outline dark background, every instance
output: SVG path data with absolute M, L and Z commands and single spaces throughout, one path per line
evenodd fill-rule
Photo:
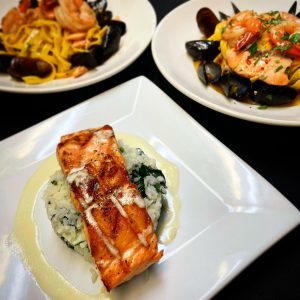
M 142 55 L 129 67 L 111 78 L 88 87 L 77 90 L 52 94 L 36 94 L 36 95 L 0 93 L 1 104 L 0 131 L 0 140 L 10 136 L 64 110 L 137 76 L 144 75 L 152 81 L 211 133 L 265 178 L 300 210 L 299 187 L 300 177 L 299 173 L 300 167 L 300 148 L 299 144 L 300 132 L 299 127 L 283 127 L 258 124 L 233 118 L 211 110 L 189 99 L 179 92 L 165 80 L 157 68 L 152 57 L 150 44 Z M 214 299 L 300 299 L 300 226 L 290 233 L 261 256 L 220 292 Z M 150 0 L 156 11 L 158 22 L 171 10 L 185 1 L 175 0 Z

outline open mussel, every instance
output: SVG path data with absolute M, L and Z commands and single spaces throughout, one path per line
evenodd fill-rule
M 216 63 L 212 62 L 206 62 L 202 64 L 201 63 L 198 69 L 198 76 L 201 81 L 205 84 L 214 83 L 218 82 L 221 77 L 222 70 L 220 65 Z
M 297 90 L 287 86 L 270 85 L 260 80 L 256 80 L 252 85 L 251 91 L 250 94 L 250 98 L 254 101 L 260 104 L 271 106 L 286 104 L 292 102 L 296 97 L 298 93 Z
M 229 73 L 224 75 L 223 75 L 219 81 L 219 84 L 223 91 L 226 97 L 229 97 L 234 99 L 240 101 L 244 100 L 248 95 L 249 92 L 251 88 L 251 81 L 247 78 L 242 77 L 233 73 Z
M 219 50 L 220 43 L 219 41 L 205 40 L 193 40 L 195 41 L 190 41 L 186 42 L 185 46 L 188 53 L 192 58 L 196 60 L 211 61 L 220 53 L 220 48 Z

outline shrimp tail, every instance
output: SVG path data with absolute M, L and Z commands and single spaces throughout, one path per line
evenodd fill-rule
M 241 36 L 237 41 L 235 46 L 235 50 L 239 51 L 244 49 L 244 48 L 250 44 L 251 44 L 258 38 L 259 34 L 259 32 L 245 32 L 245 33 L 241 35 Z

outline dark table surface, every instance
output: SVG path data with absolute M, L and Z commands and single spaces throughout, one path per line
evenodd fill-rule
M 150 45 L 141 56 L 129 67 L 113 77 L 94 85 L 77 90 L 52 94 L 40 94 L 36 95 L 0 93 L 1 104 L 0 131 L 0 141 L 12 135 L 85 100 L 137 76 L 143 75 L 150 79 L 205 128 L 265 178 L 300 210 L 300 148 L 299 143 L 300 129 L 296 127 L 283 127 L 258 124 L 234 118 L 209 109 L 186 97 L 174 88 L 160 73 L 153 60 Z M 216 295 L 215 299 L 300 299 L 300 227 L 298 226 L 257 259 L 222 290 Z M 170 11 L 185 1 L 175 0 L 150 0 L 156 11 L 158 22 Z

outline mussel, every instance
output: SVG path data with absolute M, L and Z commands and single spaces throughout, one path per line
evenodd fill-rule
M 5 54 L 1 54 L 0 57 L 0 72 L 3 73 L 7 73 L 9 66 L 10 68 L 11 62 L 14 57 L 13 55 Z
M 201 81 L 205 84 L 207 85 L 209 83 L 214 83 L 218 82 L 221 77 L 222 70 L 220 65 L 216 63 L 212 62 L 205 62 L 201 64 L 200 65 L 198 69 L 198 76 Z
M 43 60 L 34 58 L 26 57 L 14 57 L 11 61 L 10 65 L 7 71 L 14 78 L 18 80 L 22 80 L 22 77 L 27 76 L 37 76 L 42 78 L 46 77 L 51 73 L 52 69 L 51 65 L 47 62 Z
M 186 42 L 185 46 L 188 53 L 192 58 L 196 60 L 211 61 L 220 53 L 220 48 L 219 50 L 220 43 L 219 41 L 205 40 L 193 40 L 195 41 L 190 41 Z
M 196 16 L 197 25 L 201 32 L 207 38 L 213 34 L 216 26 L 219 22 L 218 18 L 215 15 L 209 8 L 205 7 L 202 7 L 198 12 Z
M 229 73 L 222 76 L 218 83 L 222 89 L 226 97 L 229 97 L 234 99 L 240 101 L 244 100 L 248 95 L 249 92 L 251 88 L 251 81 L 247 78 L 245 78 L 233 73 Z
M 298 93 L 297 90 L 294 89 L 288 86 L 283 86 L 273 85 L 267 84 L 267 83 L 260 80 L 256 80 L 252 85 L 252 87 L 250 93 L 250 98 L 254 101 L 260 104 L 271 106 L 285 104 L 292 102 L 296 97 Z
M 123 31 L 122 26 L 118 23 L 124 23 L 119 21 L 114 21 L 116 22 L 111 23 L 104 37 L 103 43 L 100 45 L 96 45 L 91 48 L 88 52 L 82 52 L 73 54 L 70 59 L 73 66 L 84 66 L 90 69 L 94 68 L 99 65 L 103 63 L 112 55 L 116 52 L 119 48 L 121 37 Z

